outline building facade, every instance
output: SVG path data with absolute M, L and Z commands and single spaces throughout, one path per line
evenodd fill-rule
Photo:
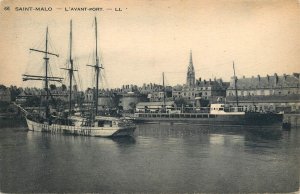
M 232 77 L 230 83 L 230 85 L 226 92 L 226 99 L 228 103 L 243 106 L 245 110 L 256 111 L 278 111 L 295 112 L 299 112 L 300 108 L 300 86 L 299 73 L 293 73 L 292 75 L 288 75 L 284 74 L 280 76 L 275 73 L 275 74 L 271 76 L 269 75 L 262 77 L 259 75 L 255 77 L 248 78 L 244 77 L 240 78 Z M 235 79 L 237 80 L 235 85 Z
M 123 111 L 128 112 L 133 112 L 135 110 L 136 106 L 139 102 L 146 101 L 147 99 L 145 95 L 138 94 L 131 92 L 128 93 L 120 95 L 119 100 L 119 106 Z
M 208 100 L 212 103 L 216 102 L 218 100 L 224 101 L 226 94 L 226 90 L 229 85 L 229 83 L 225 82 L 222 81 L 222 79 L 208 80 L 209 81 L 205 80 L 202 81 L 200 77 L 198 81 L 197 79 L 196 82 L 195 87 L 191 88 L 191 87 L 177 85 L 177 86 L 173 87 L 172 95 L 174 100 L 181 98 L 192 101 L 197 97 L 200 97 L 201 99 Z

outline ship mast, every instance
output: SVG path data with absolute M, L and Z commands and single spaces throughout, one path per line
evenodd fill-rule
M 48 80 L 48 66 L 49 62 L 48 53 L 47 54 L 48 50 L 48 28 L 47 26 L 46 32 L 46 36 L 45 53 L 45 58 L 44 56 L 45 64 L 45 82 L 46 98 L 46 118 L 50 117 L 49 116 L 49 97 Z
M 163 107 L 164 111 L 166 108 L 166 100 L 165 87 L 165 83 L 164 72 L 162 73 L 163 79 Z
M 103 68 L 101 64 L 99 65 L 98 48 L 98 40 L 97 23 L 97 19 L 95 16 L 95 37 L 96 41 L 95 46 L 96 47 L 95 54 L 96 58 L 95 63 L 95 65 L 87 65 L 95 68 L 96 80 L 96 85 L 95 106 L 96 106 L 95 109 L 95 116 L 97 116 L 98 112 L 98 103 L 99 87 L 99 79 L 100 69 L 104 69 Z
M 73 73 L 75 71 L 76 71 L 78 70 L 74 70 L 73 64 L 72 51 L 72 20 L 70 20 L 70 40 L 69 45 L 70 43 L 69 58 L 70 68 L 60 68 L 66 70 L 67 70 L 69 74 L 69 89 L 70 87 L 69 92 L 69 115 L 71 114 L 72 108 L 72 89 Z
M 233 64 L 234 78 L 234 84 L 235 90 L 236 100 L 237 108 L 239 104 L 238 98 L 237 83 L 237 79 L 235 71 L 235 67 L 234 62 L 233 60 Z
M 46 29 L 46 37 L 45 46 L 45 50 L 30 49 L 30 51 L 33 51 L 43 53 L 45 54 L 43 60 L 44 58 L 45 64 L 45 74 L 44 76 L 30 75 L 23 75 L 23 81 L 34 80 L 40 80 L 44 81 L 44 89 L 46 92 L 46 98 L 45 111 L 45 115 L 46 119 L 49 118 L 49 112 L 50 114 L 49 107 L 49 98 L 50 94 L 49 89 L 49 81 L 56 81 L 61 82 L 62 80 L 62 78 L 58 77 L 52 77 L 48 75 L 49 58 L 48 55 L 53 55 L 57 57 L 59 57 L 59 55 L 58 54 L 50 53 L 48 50 L 48 26 Z

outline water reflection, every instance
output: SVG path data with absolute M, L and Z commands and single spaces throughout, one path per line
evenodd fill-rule
M 270 140 L 279 140 L 283 137 L 282 136 L 283 131 L 276 129 L 269 129 L 263 128 L 260 128 L 256 129 L 250 129 L 246 130 L 245 137 L 246 141 L 253 141 Z
M 0 140 L 1 157 L 0 164 L 0 174 L 1 192 L 52 192 L 56 193 L 67 192 L 129 192 L 164 192 L 171 193 L 198 192 L 229 193 L 250 192 L 256 193 L 267 192 L 292 192 L 299 188 L 299 162 L 300 132 L 294 128 L 289 132 L 271 128 L 228 126 L 219 126 L 150 124 L 138 126 L 134 137 L 112 138 L 113 139 L 34 132 L 29 132 L 6 129 L 1 129 Z
M 192 136 L 198 136 L 204 134 L 213 134 L 244 136 L 247 140 L 251 141 L 251 140 L 255 141 L 259 139 L 278 140 L 282 138 L 282 130 L 279 128 L 254 126 L 256 127 L 246 126 L 218 126 L 210 125 L 212 126 L 202 125 L 169 125 L 149 124 L 144 125 L 140 125 L 136 132 L 138 136 L 149 136 L 153 137 L 153 136 L 162 138 L 165 137 L 173 137 L 182 138 Z
M 136 143 L 135 137 L 130 136 L 127 136 L 123 137 L 115 137 L 110 139 L 115 142 L 120 146 L 124 146 L 131 145 Z

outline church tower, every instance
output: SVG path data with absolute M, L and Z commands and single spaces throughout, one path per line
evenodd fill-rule
M 186 84 L 188 87 L 192 87 L 192 89 L 195 85 L 195 73 L 193 64 L 192 55 L 192 51 L 190 51 L 190 56 L 188 69 L 187 74 L 187 80 Z

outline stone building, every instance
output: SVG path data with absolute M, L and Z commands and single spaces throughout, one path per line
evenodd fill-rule
M 172 87 L 170 86 L 166 86 L 165 89 L 162 85 L 160 88 L 159 86 L 156 90 L 152 90 L 154 91 L 148 93 L 147 97 L 151 102 L 162 101 L 165 99 L 166 100 L 170 100 L 172 96 Z
M 84 101 L 90 103 L 94 101 L 94 89 L 88 88 L 84 93 Z
M 194 103 L 195 97 L 200 97 L 201 99 L 208 100 L 212 103 L 218 100 L 223 99 L 224 99 L 226 95 L 226 90 L 229 85 L 229 83 L 225 82 L 222 81 L 222 79 L 206 80 L 201 80 L 201 78 L 200 77 L 197 81 L 195 78 L 195 72 L 192 57 L 192 53 L 190 53 L 190 57 L 187 74 L 186 83 L 185 85 L 178 85 L 173 87 L 172 94 L 173 100 L 176 100 L 182 98 L 187 100 L 191 102 L 189 103 Z
M 248 78 L 244 77 L 240 78 L 232 77 L 231 80 L 230 85 L 226 92 L 226 99 L 228 103 L 235 104 L 238 102 L 239 106 L 243 106 L 245 110 L 262 111 L 278 111 L 295 112 L 299 112 L 300 108 L 300 86 L 299 73 L 293 73 L 292 75 L 288 75 L 284 74 L 280 76 L 275 73 L 275 74 L 271 76 L 269 75 L 262 77 L 259 75 L 255 77 Z M 236 92 L 238 97 L 236 99 Z M 237 80 L 235 85 L 235 79 Z
M 225 82 L 222 81 L 222 79 L 208 80 L 209 81 L 205 80 L 202 81 L 200 77 L 199 80 L 196 80 L 196 83 L 194 88 L 192 88 L 184 86 L 176 85 L 178 86 L 173 87 L 172 95 L 174 100 L 181 98 L 182 98 L 193 101 L 196 97 L 201 97 L 201 99 L 208 100 L 212 103 L 216 102 L 218 99 L 223 101 L 226 95 L 226 90 L 229 85 L 229 83 Z
M 100 111 L 105 110 L 112 109 L 117 107 L 117 101 L 116 96 L 113 95 L 108 93 L 100 93 L 98 96 L 98 110 Z
M 103 89 L 99 90 L 98 101 L 98 110 L 101 111 L 115 110 L 118 109 L 126 112 L 130 111 L 129 112 L 134 110 L 137 103 L 141 101 L 147 101 L 147 95 L 141 94 L 139 92 L 135 92 L 129 91 L 128 93 L 126 89 L 131 90 L 131 88 L 128 84 L 127 86 L 123 86 L 123 88 L 121 89 Z M 85 103 L 90 105 L 94 103 L 93 98 L 94 100 L 94 91 L 95 90 L 91 89 L 85 92 Z
M 208 100 L 212 103 L 214 103 L 219 100 L 219 101 L 223 101 L 225 99 L 226 95 L 226 89 L 228 88 L 229 84 L 228 82 L 223 82 L 223 80 L 222 79 L 218 79 L 210 80 L 212 79 L 202 81 L 200 77 L 199 80 L 196 81 L 196 86 L 194 92 L 196 97 L 200 97 L 203 99 Z
M 123 94 L 119 96 L 119 108 L 126 112 L 134 111 L 135 108 L 138 103 L 142 101 L 146 101 L 147 100 L 145 95 L 133 93 L 134 92 L 128 92 L 130 93 Z

